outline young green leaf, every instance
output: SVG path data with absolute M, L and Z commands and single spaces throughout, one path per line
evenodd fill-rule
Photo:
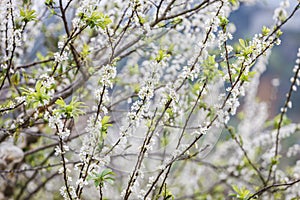
M 36 14 L 35 12 L 37 11 L 33 10 L 29 10 L 21 8 L 20 11 L 21 21 L 24 21 L 26 23 L 30 21 L 32 21 L 36 20 Z

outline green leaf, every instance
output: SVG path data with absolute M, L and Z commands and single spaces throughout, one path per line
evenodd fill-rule
M 110 169 L 104 169 L 103 171 L 99 173 L 93 172 L 92 171 L 92 175 L 89 175 L 87 180 L 93 180 L 94 182 L 95 187 L 101 186 L 101 188 L 104 184 L 106 182 L 110 184 L 113 184 L 115 179 L 113 178 L 114 174 L 114 172 Z
M 54 0 L 45 0 L 45 5 L 49 6 L 53 6 L 55 4 Z
M 222 27 L 223 30 L 226 30 L 226 26 L 228 25 L 229 21 L 226 17 L 220 16 L 219 19 L 220 21 L 219 26 Z
M 29 108 L 31 105 L 34 109 L 35 108 L 41 105 L 45 105 L 45 103 L 49 102 L 50 98 L 50 97 L 48 94 L 48 89 L 41 84 L 43 83 L 39 80 L 38 82 L 37 80 L 35 87 L 35 91 L 33 91 L 29 89 L 25 88 L 21 88 L 21 90 L 23 90 L 22 94 L 27 97 L 26 98 L 28 103 Z
M 240 44 L 242 48 L 246 48 L 246 43 L 243 39 L 239 39 L 239 44 Z
M 155 59 L 158 63 L 165 59 L 166 58 L 170 57 L 170 53 L 169 55 L 166 50 L 160 50 L 159 49 L 158 54 Z
M 38 91 L 38 94 L 41 90 L 42 86 L 42 82 L 41 81 L 37 81 L 37 84 L 36 82 L 35 89 L 37 93 Z
M 160 144 L 161 142 L 162 147 L 166 147 L 169 143 L 169 136 L 170 132 L 166 130 L 164 130 L 163 135 L 160 139 Z
M 247 200 L 251 195 L 250 191 L 245 188 L 244 186 L 240 188 L 238 186 L 234 185 L 233 184 L 232 188 L 235 192 L 237 194 L 231 194 L 231 196 L 235 197 L 240 200 Z
M 58 105 L 58 109 L 54 110 L 55 115 L 57 113 L 59 113 L 64 115 L 68 118 L 78 117 L 80 115 L 86 113 L 83 110 L 86 106 L 83 105 L 83 102 L 79 102 L 75 99 L 77 98 L 72 98 L 70 104 L 66 104 L 64 100 L 61 98 L 60 98 L 56 100 L 55 104 Z
M 101 152 L 104 146 L 104 141 L 106 137 L 108 129 L 108 127 L 110 127 L 113 125 L 109 123 L 110 117 L 111 116 L 104 116 L 101 121 L 101 124 L 102 126 L 98 136 L 98 150 Z
M 85 43 L 83 46 L 81 53 L 82 58 L 84 59 L 88 58 L 87 57 L 90 53 L 90 49 L 89 45 Z
M 276 33 L 276 36 L 279 37 L 284 33 L 280 30 L 279 29 Z
M 62 98 L 58 98 L 60 99 L 57 99 L 55 103 L 60 106 L 63 107 L 66 105 L 63 99 Z
M 199 89 L 200 91 L 201 84 L 198 82 L 197 82 L 193 85 L 192 89 L 192 93 L 195 95 L 198 95 Z
M 162 191 L 162 193 L 158 195 L 157 195 L 155 199 L 158 200 L 158 199 L 169 200 L 174 200 L 175 198 L 171 191 L 167 188 L 167 184 L 164 184 Z
M 144 17 L 138 16 L 139 22 L 140 24 L 144 24 L 146 21 L 146 19 Z
M 229 2 L 233 5 L 237 5 L 238 4 L 238 0 L 229 0 Z
M 20 82 L 20 74 L 18 70 L 16 73 L 11 76 L 11 80 L 14 85 L 18 85 Z
M 171 23 L 174 25 L 179 24 L 183 21 L 182 17 L 175 17 Z
M 253 46 L 249 46 L 248 42 L 242 39 L 239 39 L 239 47 L 236 49 L 239 49 L 238 55 L 245 57 L 247 57 L 252 53 L 254 48 Z
M 103 117 L 101 123 L 102 121 L 102 126 L 104 126 L 109 122 L 110 116 L 105 116 Z
M 275 156 L 277 157 L 272 157 L 271 160 L 271 165 L 275 165 L 279 164 L 279 159 L 282 157 L 279 155 Z
M 262 30 L 262 34 L 263 36 L 267 36 L 270 32 L 270 29 L 265 26 L 263 26 Z
M 92 28 L 97 27 L 99 27 L 104 30 L 112 21 L 108 16 L 103 14 L 98 11 L 93 11 L 95 12 L 92 12 L 91 16 L 88 16 L 83 13 L 81 13 L 79 14 L 87 24 L 89 26 Z
M 215 55 L 209 55 L 205 61 L 204 59 L 203 66 L 203 74 L 206 79 L 211 80 L 212 80 L 219 75 L 218 64 L 215 60 Z
M 30 21 L 32 21 L 36 20 L 36 14 L 35 12 L 37 11 L 33 10 L 26 10 L 28 9 L 24 10 L 22 7 L 20 10 L 21 21 L 24 21 L 26 23 Z
M 278 129 L 279 127 L 280 120 L 281 116 L 281 114 L 279 114 L 273 119 L 273 123 L 274 129 Z M 291 120 L 284 114 L 282 118 L 281 127 L 288 125 L 291 123 Z
M 247 74 L 248 75 L 242 74 L 241 77 L 242 82 L 243 81 L 247 81 L 248 83 L 249 79 L 249 78 L 253 78 L 256 72 L 254 71 L 252 71 Z

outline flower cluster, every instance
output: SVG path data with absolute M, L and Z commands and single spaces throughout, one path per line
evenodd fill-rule
M 285 0 L 280 3 L 280 7 L 279 7 L 274 10 L 273 20 L 277 21 L 279 23 L 283 22 L 286 18 L 287 17 L 287 13 L 286 8 L 287 10 L 290 6 L 290 4 L 289 0 Z
M 138 126 L 140 122 L 143 117 L 147 117 L 149 114 L 149 109 L 151 102 L 152 97 L 153 99 L 154 93 L 155 87 L 156 87 L 158 83 L 160 78 L 160 74 L 159 71 L 163 69 L 165 65 L 164 62 L 151 61 L 148 63 L 149 62 L 144 63 L 151 71 L 146 73 L 145 78 L 138 93 L 138 95 L 139 99 L 132 104 L 130 111 L 127 116 L 128 116 L 130 120 L 129 123 Z

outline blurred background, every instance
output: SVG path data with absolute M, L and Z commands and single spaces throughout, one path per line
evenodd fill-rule
M 280 107 L 284 106 L 285 95 L 288 91 L 290 86 L 290 79 L 293 75 L 292 71 L 295 64 L 296 56 L 298 48 L 300 48 L 300 12 L 296 12 L 295 17 L 282 28 L 283 34 L 281 37 L 281 46 L 274 46 L 267 68 L 260 81 L 260 87 L 258 93 L 258 98 L 262 101 L 267 102 L 269 106 L 269 114 L 270 119 L 277 115 L 280 111 Z M 281 0 L 263 0 L 255 4 L 242 4 L 239 10 L 234 12 L 229 18 L 236 26 L 236 31 L 234 35 L 234 39 L 236 42 L 239 38 L 246 37 L 252 38 L 255 33 L 259 33 L 264 25 L 270 27 L 274 23 L 272 19 L 273 17 L 274 11 L 280 4 Z M 287 116 L 297 123 L 300 123 L 300 91 L 292 93 L 293 108 L 287 112 Z M 297 4 L 297 0 L 290 0 L 290 8 L 287 10 L 289 15 L 293 10 Z M 274 87 L 277 83 L 279 87 Z

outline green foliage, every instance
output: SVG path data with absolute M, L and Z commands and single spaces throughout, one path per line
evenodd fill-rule
M 163 135 L 160 139 L 160 143 L 162 147 L 166 147 L 169 143 L 170 142 L 169 139 L 170 132 L 168 130 L 164 130 Z
M 25 22 L 25 23 L 36 20 L 36 14 L 35 12 L 37 11 L 33 10 L 29 10 L 21 8 L 20 11 L 21 21 Z
M 233 80 L 234 80 L 239 77 L 241 81 L 248 82 L 253 78 L 256 73 L 255 71 L 250 71 L 246 73 L 243 71 L 241 73 L 241 70 L 243 70 L 241 66 L 240 64 L 238 67 L 230 66 L 233 67 L 236 71 L 236 73 L 232 74 L 231 75 Z
M 270 32 L 270 29 L 265 26 L 263 26 L 262 30 L 262 34 L 263 36 L 267 36 Z
M 283 196 L 282 192 L 275 192 L 274 195 L 274 199 L 276 200 L 280 200 L 284 199 L 284 194 Z M 299 200 L 299 198 L 293 198 L 290 200 L 297 200 L 298 199 Z
M 85 43 L 83 46 L 81 53 L 82 54 L 80 54 L 83 59 L 86 59 L 90 53 L 90 49 L 89 45 Z
M 104 116 L 101 121 L 101 128 L 100 132 L 98 136 L 98 150 L 101 152 L 104 146 L 104 141 L 106 137 L 108 129 L 108 128 L 112 126 L 113 125 L 109 123 L 110 117 L 111 116 Z
M 153 126 L 153 120 L 149 119 L 148 119 L 145 125 L 149 128 L 150 131 L 152 131 L 156 128 Z
M 45 5 L 49 6 L 53 6 L 55 4 L 54 0 L 45 0 Z
M 280 30 L 278 30 L 276 33 L 276 37 L 279 37 L 284 33 Z
M 158 63 L 167 58 L 170 57 L 170 53 L 169 55 L 166 50 L 159 50 L 157 56 L 156 55 L 155 59 Z
M 180 17 L 175 17 L 171 23 L 174 25 L 179 24 L 184 20 Z
M 235 127 L 231 126 L 228 126 L 228 130 L 233 136 L 233 138 L 236 134 L 236 130 Z
M 271 160 L 271 165 L 273 166 L 274 165 L 278 165 L 279 163 L 279 159 L 282 157 L 279 155 L 275 156 L 277 157 L 272 157 Z
M 29 1 L 31 0 L 23 0 L 23 4 L 25 5 L 31 2 Z
M 162 190 L 162 193 L 158 195 L 157 194 L 156 200 L 159 200 L 157 199 L 162 198 L 164 200 L 174 200 L 175 198 L 171 191 L 168 189 L 166 184 L 164 184 L 164 186 Z
M 56 104 L 60 107 L 54 111 L 55 114 L 58 113 L 65 115 L 67 118 L 71 118 L 78 117 L 80 115 L 85 113 L 82 109 L 86 107 L 82 105 L 85 103 L 76 101 L 76 98 L 72 98 L 70 104 L 66 104 L 64 100 L 61 98 L 57 100 L 56 100 L 55 104 Z
M 6 101 L 0 105 L 0 110 L 1 110 L 4 109 L 2 110 L 14 107 L 15 104 L 12 100 L 8 100 Z
M 239 1 L 237 0 L 229 0 L 229 2 L 233 5 L 237 5 Z
M 139 68 L 138 64 L 136 64 L 132 66 L 129 66 L 128 70 L 129 68 L 129 72 L 131 76 L 137 74 L 139 74 Z
M 138 83 L 134 83 L 129 86 L 133 89 L 134 93 L 138 94 L 137 93 L 139 92 L 140 88 L 140 84 Z
M 18 71 L 11 76 L 11 80 L 14 85 L 18 85 L 20 82 L 20 72 Z
M 278 129 L 279 127 L 280 120 L 281 116 L 281 114 L 278 114 L 278 116 L 277 114 L 273 120 L 273 125 L 274 129 Z M 284 114 L 282 118 L 281 126 L 285 126 L 290 124 L 291 122 L 291 120 Z
M 206 116 L 207 119 L 208 117 L 211 121 L 216 115 L 216 111 L 217 112 L 215 108 L 210 108 L 205 110 L 208 110 L 208 112 Z M 202 106 L 204 106 L 203 103 Z
M 81 13 L 80 16 L 86 23 L 86 24 L 92 28 L 99 27 L 104 30 L 105 29 L 107 25 L 109 25 L 112 21 L 108 16 L 98 11 L 94 11 L 90 16 L 85 15 L 87 14 Z
M 239 200 L 247 200 L 251 195 L 250 191 L 245 188 L 244 186 L 240 188 L 238 186 L 234 185 L 232 187 L 235 192 L 235 194 L 230 195 L 232 196 Z
M 220 23 L 221 24 L 219 24 L 221 28 L 225 31 L 226 31 L 226 26 L 228 25 L 229 21 L 226 17 L 221 16 L 219 17 Z
M 24 91 L 23 92 L 22 94 L 26 96 L 26 99 L 29 107 L 35 108 L 39 106 L 44 105 L 48 103 L 50 99 L 50 97 L 48 94 L 48 89 L 44 86 L 43 85 L 41 81 L 37 81 L 35 87 L 35 91 L 28 89 L 24 88 L 20 88 Z
M 241 56 L 248 57 L 253 51 L 253 46 L 249 46 L 248 42 L 246 40 L 240 39 L 239 40 L 239 48 L 240 52 L 239 55 Z
M 198 95 L 199 91 L 201 87 L 201 84 L 198 82 L 196 82 L 196 83 L 192 85 L 192 89 L 191 90 L 194 95 Z
M 207 59 L 205 61 L 204 59 L 203 66 L 203 74 L 205 78 L 209 81 L 213 80 L 216 77 L 221 73 L 223 73 L 219 70 L 218 69 L 218 64 L 215 60 L 215 55 L 209 55 Z
M 103 187 L 104 183 L 106 182 L 112 184 L 113 184 L 115 179 L 113 178 L 114 174 L 112 170 L 110 169 L 105 169 L 100 173 L 93 172 L 91 173 L 93 174 L 88 176 L 88 180 L 92 180 L 94 183 L 95 187 L 99 187 L 97 186 Z
M 248 74 L 244 74 L 244 72 L 241 76 L 241 80 L 247 82 L 251 81 L 250 80 L 249 78 L 253 78 L 256 73 L 255 71 L 252 71 L 248 72 Z
M 166 112 L 169 116 L 169 118 L 173 119 L 174 117 L 174 113 L 172 108 L 168 108 L 167 107 Z
M 106 135 L 107 134 L 107 130 L 109 126 L 110 127 L 113 125 L 109 123 L 110 117 L 111 116 L 104 116 L 102 119 L 101 124 L 102 122 L 102 127 L 101 132 Z
M 163 21 L 160 22 L 156 25 L 160 28 L 162 28 L 166 26 L 166 23 Z
M 140 24 L 144 24 L 146 22 L 146 18 L 139 16 L 138 15 L 139 22 Z

